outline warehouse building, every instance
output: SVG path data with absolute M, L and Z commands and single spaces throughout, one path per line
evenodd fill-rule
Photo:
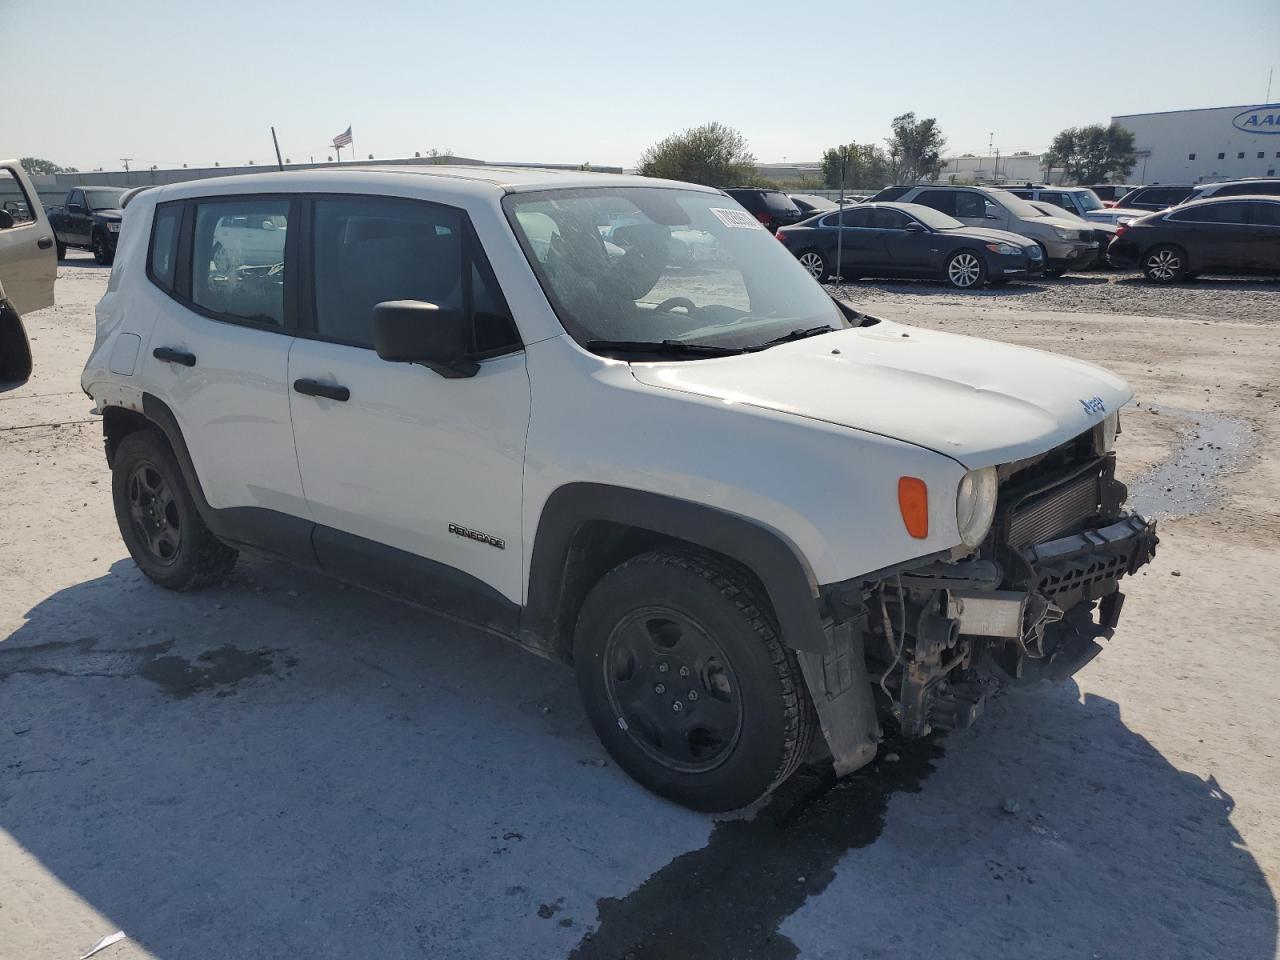
M 1231 179 L 1276 176 L 1280 166 L 1280 103 L 1184 110 L 1111 117 L 1112 121 L 1134 133 L 1137 162 L 1126 180 L 1139 183 L 1199 183 Z

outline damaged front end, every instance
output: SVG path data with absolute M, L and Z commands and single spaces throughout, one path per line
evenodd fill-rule
M 903 737 L 921 737 L 936 729 L 966 728 L 982 714 L 986 698 L 1000 682 L 1033 674 L 1061 682 L 1074 674 L 1102 650 L 1097 640 L 1111 637 L 1124 604 L 1118 581 L 1152 560 L 1158 540 L 1154 523 L 1123 509 L 1127 489 L 1114 478 L 1114 454 L 1098 454 L 1092 434 L 1085 434 L 1049 453 L 1001 468 L 995 519 L 981 548 L 963 559 L 931 558 L 822 589 L 826 614 L 850 636 L 860 636 L 878 716 L 891 719 Z M 838 771 L 846 772 L 867 758 L 842 757 L 839 737 L 831 744 Z

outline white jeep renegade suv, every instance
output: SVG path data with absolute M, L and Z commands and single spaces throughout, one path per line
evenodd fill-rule
M 237 177 L 152 188 L 130 202 L 82 385 L 102 413 L 118 523 L 130 554 L 153 581 L 179 590 L 224 578 L 241 549 L 256 549 L 456 616 L 574 666 L 589 717 L 615 760 L 646 787 L 697 809 L 723 810 L 751 803 L 794 771 L 818 727 L 842 775 L 873 758 L 887 718 L 904 737 L 973 723 L 994 680 L 1031 668 L 1067 677 L 1096 654 L 1121 612 L 1117 582 L 1153 556 L 1154 525 L 1125 510 L 1111 452 L 1128 385 L 1099 368 L 1035 351 L 884 322 L 837 304 L 750 214 L 715 189 L 640 178 L 528 170 L 435 167 L 340 169 Z M 673 230 L 713 236 L 717 259 L 675 266 L 669 250 Z

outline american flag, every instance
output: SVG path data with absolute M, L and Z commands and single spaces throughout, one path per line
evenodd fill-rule
M 353 141 L 352 136 L 352 129 L 350 125 L 346 130 L 333 138 L 333 146 L 337 148 L 351 145 Z

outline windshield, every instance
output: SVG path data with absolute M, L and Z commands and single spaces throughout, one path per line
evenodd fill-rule
M 1004 205 L 1010 212 L 1019 217 L 1037 217 L 1042 215 L 1028 202 L 1005 190 L 993 189 L 989 191 L 992 199 Z
M 89 209 L 94 210 L 119 208 L 122 196 L 126 191 L 122 189 L 103 189 L 101 190 L 86 190 L 85 194 Z
M 670 188 L 606 187 L 510 194 L 502 201 L 510 222 L 564 328 L 583 345 L 593 341 L 714 345 L 718 348 L 753 348 L 798 331 L 849 326 L 845 316 L 799 262 L 750 214 L 725 195 Z
M 1080 205 L 1086 212 L 1105 208 L 1102 202 L 1095 192 L 1091 189 L 1085 189 L 1076 193 L 1077 200 Z
M 902 209 L 929 227 L 936 230 L 949 230 L 966 227 L 964 223 L 944 213 L 922 204 L 903 204 Z

